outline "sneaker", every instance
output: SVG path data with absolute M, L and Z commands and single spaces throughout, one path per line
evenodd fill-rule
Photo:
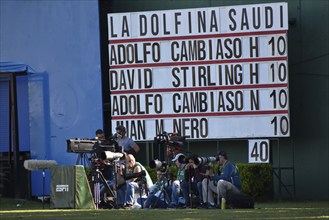
M 115 209 L 123 209 L 124 207 L 124 205 L 123 204 L 119 204 L 115 206 Z
M 172 209 L 176 209 L 177 207 L 177 205 L 175 204 L 170 204 L 169 203 L 168 208 Z
M 202 209 L 208 209 L 208 205 L 209 207 L 208 203 L 205 203 L 201 204 L 199 208 Z
M 215 205 L 210 205 L 209 204 L 208 209 L 217 209 L 219 208 Z
M 127 204 L 122 208 L 127 209 L 132 209 L 133 207 L 133 205 L 131 204 Z
M 200 207 L 200 209 L 215 209 L 218 208 L 214 205 L 212 205 L 208 203 L 203 203 Z
M 132 207 L 132 209 L 141 209 L 141 205 L 140 204 L 136 202 Z

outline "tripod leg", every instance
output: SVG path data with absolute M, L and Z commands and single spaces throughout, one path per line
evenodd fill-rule
M 113 191 L 108 184 L 105 178 L 102 173 L 99 173 L 101 182 L 102 182 L 107 192 L 110 193 L 110 194 L 113 198 L 115 196 Z
M 99 178 L 100 180 L 99 172 L 97 169 L 96 171 L 93 171 L 92 175 L 93 189 L 94 203 L 97 210 L 99 208 L 100 200 L 100 185 Z
M 164 196 L 164 201 L 166 206 L 167 205 L 166 201 L 166 197 L 164 189 L 162 189 L 154 204 L 154 207 L 151 208 L 156 208 L 157 203 L 158 205 L 159 199 L 161 199 L 161 196 Z
M 191 209 L 193 204 L 192 197 L 192 185 L 191 187 L 192 181 L 192 175 L 191 177 L 192 173 L 191 168 L 189 168 L 189 184 L 188 182 L 189 186 L 189 193 L 190 205 Z
M 95 182 L 97 183 L 94 183 L 94 202 L 97 210 L 99 208 L 100 200 L 100 186 L 99 182 Z
M 141 209 L 143 209 L 143 202 L 142 197 L 143 183 L 142 183 L 140 184 L 139 185 L 139 189 L 140 193 L 139 191 L 140 197 Z

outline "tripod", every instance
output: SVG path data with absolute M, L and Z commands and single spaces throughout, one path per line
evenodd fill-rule
M 93 169 L 91 176 L 91 180 L 93 183 L 93 189 L 94 201 L 96 208 L 97 209 L 98 209 L 101 202 L 100 187 L 101 182 L 105 188 L 107 195 L 110 195 L 114 200 L 116 197 L 114 191 L 111 189 L 106 180 L 100 169 L 100 165 L 98 163 Z M 114 202 L 113 200 L 112 202 Z
M 193 203 L 192 198 L 193 200 L 192 195 L 192 167 L 189 167 L 188 170 L 188 179 L 189 193 L 190 205 L 191 209 L 193 207 Z

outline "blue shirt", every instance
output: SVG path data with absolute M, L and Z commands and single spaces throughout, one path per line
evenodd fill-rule
M 241 189 L 241 183 L 239 175 L 239 172 L 236 166 L 232 163 L 228 161 L 219 169 L 219 170 L 218 174 L 216 174 L 212 177 L 212 181 L 213 179 L 215 184 L 216 181 L 216 183 L 220 180 L 224 180 L 230 182 L 234 185 L 239 189 Z
M 116 141 L 118 144 L 118 146 L 122 146 L 124 149 L 124 151 L 128 151 L 133 148 L 133 146 L 135 143 L 132 139 L 126 136 L 124 136 L 124 137 L 120 139 L 116 139 Z

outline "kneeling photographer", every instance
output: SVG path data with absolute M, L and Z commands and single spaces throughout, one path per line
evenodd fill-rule
M 220 151 L 216 157 L 216 159 L 221 166 L 217 174 L 214 175 L 209 169 L 206 173 L 207 178 L 202 181 L 203 199 L 206 203 L 205 208 L 211 208 L 215 207 L 214 197 L 213 193 L 217 194 L 217 206 L 225 210 L 226 201 L 228 193 L 234 193 L 239 194 L 241 187 L 241 183 L 238 170 L 236 166 L 232 162 L 228 161 L 228 157 L 226 152 Z

